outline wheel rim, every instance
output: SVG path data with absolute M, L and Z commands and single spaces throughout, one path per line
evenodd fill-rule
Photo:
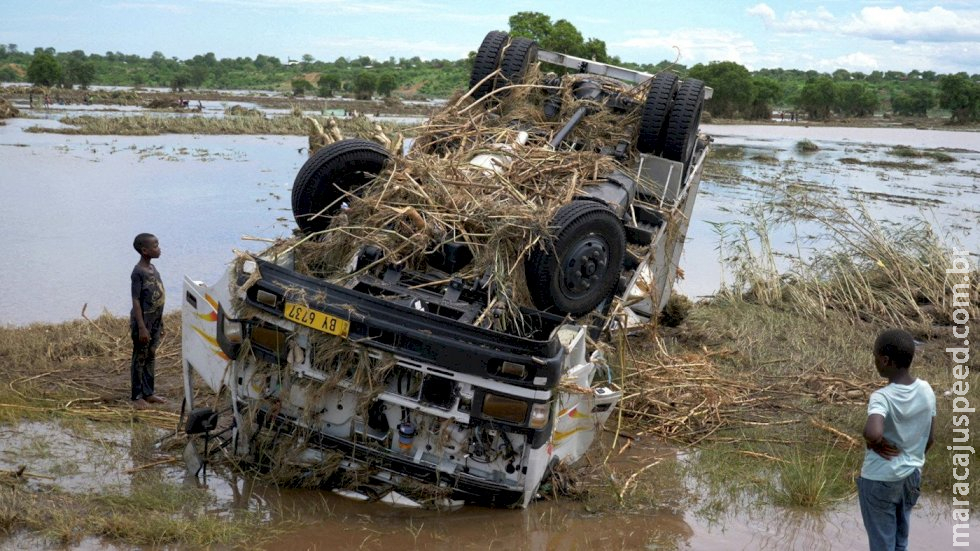
M 563 260 L 560 281 L 560 287 L 563 294 L 568 297 L 575 299 L 581 298 L 587 295 L 594 284 L 602 280 L 609 266 L 609 246 L 605 240 L 595 235 L 589 235 L 572 244 Z

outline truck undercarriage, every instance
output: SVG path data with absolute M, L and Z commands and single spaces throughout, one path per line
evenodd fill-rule
M 401 153 L 364 140 L 342 140 L 315 153 L 301 170 L 293 189 L 293 211 L 302 233 L 257 255 L 239 255 L 222 280 L 210 286 L 185 277 L 183 312 L 183 360 L 188 434 L 210 433 L 217 424 L 214 408 L 194 408 L 194 374 L 231 404 L 227 448 L 259 464 L 294 467 L 301 484 L 342 488 L 396 503 L 438 505 L 462 501 L 495 506 L 527 506 L 552 468 L 579 459 L 590 447 L 621 396 L 604 356 L 612 333 L 655 319 L 669 297 L 710 140 L 696 132 L 706 89 L 697 81 L 679 82 L 673 74 L 650 75 L 540 50 L 533 42 L 494 31 L 487 35 L 474 63 L 469 99 L 483 106 L 500 125 L 471 146 L 435 123 Z M 430 194 L 464 180 L 465 190 L 501 187 L 525 165 L 546 171 L 543 158 L 560 165 L 587 153 L 596 168 L 585 183 L 563 177 L 558 202 L 534 201 L 530 188 L 513 191 L 526 207 L 548 215 L 545 227 L 522 233 L 536 236 L 502 269 L 486 260 L 503 241 L 473 239 L 481 234 L 446 221 L 455 218 L 381 199 L 396 183 L 431 182 Z M 425 241 L 411 257 L 383 240 L 354 239 L 353 221 L 359 214 L 387 208 L 402 217 L 376 226 L 373 231 Z M 507 92 L 531 84 L 542 93 L 533 104 L 551 123 L 537 126 L 495 115 Z M 624 121 L 603 143 L 584 137 L 597 113 Z M 582 70 L 579 74 L 531 76 L 529 68 L 545 62 Z M 310 261 L 310 251 L 331 250 L 330 261 Z M 191 441 L 187 454 L 193 459 L 201 445 Z M 475 218 L 481 214 L 471 206 L 461 212 Z

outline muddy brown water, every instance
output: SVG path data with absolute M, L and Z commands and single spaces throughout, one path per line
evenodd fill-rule
M 187 478 L 180 466 L 161 466 L 154 475 L 199 488 L 213 497 L 208 513 L 229 516 L 242 509 L 260 513 L 275 536 L 260 546 L 268 551 L 373 549 L 464 550 L 492 550 L 505 549 L 535 551 L 613 549 L 636 550 L 797 550 L 801 551 L 866 549 L 866 539 L 856 499 L 847 499 L 823 513 L 748 504 L 749 500 L 731 499 L 727 511 L 707 513 L 701 509 L 711 495 L 675 470 L 667 469 L 673 475 L 657 476 L 658 486 L 644 490 L 660 497 L 654 507 L 592 510 L 587 503 L 568 500 L 538 500 L 525 509 L 505 510 L 469 506 L 445 511 L 412 509 L 352 500 L 327 491 L 287 489 L 262 484 L 222 468 L 213 469 L 205 487 Z M 148 472 L 126 473 L 127 469 L 155 460 L 151 441 L 166 433 L 162 430 L 148 435 L 145 426 L 130 430 L 108 429 L 95 424 L 78 423 L 65 427 L 45 422 L 26 422 L 0 430 L 0 468 L 7 469 L 27 463 L 38 477 L 32 484 L 53 484 L 67 491 L 90 493 L 110 489 L 123 492 L 139 483 Z M 924 496 L 912 513 L 911 550 L 944 550 L 952 548 L 952 518 L 948 501 L 938 496 Z M 641 440 L 621 455 L 613 455 L 611 463 L 625 474 L 657 460 L 668 468 L 691 458 L 663 444 Z M 0 540 L 0 549 L 64 549 L 27 534 L 17 534 Z M 88 537 L 67 548 L 83 550 L 131 548 L 125 545 Z M 970 524 L 972 533 L 977 534 L 980 523 L 975 518 Z

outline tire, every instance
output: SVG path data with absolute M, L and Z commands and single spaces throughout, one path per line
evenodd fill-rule
M 475 56 L 471 72 L 469 88 L 472 89 L 485 78 L 497 70 L 500 60 L 501 52 L 509 37 L 508 33 L 500 31 L 491 31 L 486 35 Z M 494 90 L 494 79 L 488 79 L 470 94 L 475 101 Z
M 292 211 L 297 224 L 303 232 L 312 233 L 328 228 L 332 215 L 340 208 L 343 197 L 349 193 L 356 193 L 359 188 L 372 181 L 385 167 L 389 159 L 388 151 L 375 142 L 359 139 L 347 139 L 329 145 L 319 150 L 305 162 L 295 179 L 292 192 Z
M 663 154 L 665 158 L 683 163 L 685 175 L 690 165 L 692 156 L 697 140 L 698 131 L 704 102 L 704 85 L 702 81 L 689 79 L 681 83 L 676 94 L 671 108 L 667 125 L 667 132 Z
M 536 42 L 530 39 L 518 37 L 511 40 L 509 45 L 504 49 L 500 63 L 500 75 L 495 81 L 494 89 L 498 89 L 511 84 L 522 84 L 529 68 L 537 59 L 538 46 Z
M 553 233 L 544 243 L 544 247 L 536 247 L 525 260 L 526 281 L 535 306 L 542 310 L 578 316 L 592 311 L 613 293 L 622 271 L 625 254 L 625 233 L 621 222 L 610 209 L 598 202 L 589 200 L 577 200 L 559 209 L 552 220 Z
M 637 150 L 642 153 L 659 154 L 663 151 L 667 133 L 667 124 L 674 98 L 678 88 L 678 78 L 674 73 L 664 72 L 657 75 L 650 85 L 642 112 L 640 126 L 637 141 Z

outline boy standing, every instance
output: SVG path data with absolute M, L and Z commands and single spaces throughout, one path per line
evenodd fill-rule
M 158 239 L 150 233 L 140 233 L 134 240 L 133 246 L 142 257 L 131 273 L 131 285 L 132 307 L 130 324 L 133 347 L 131 370 L 132 393 L 131 398 L 136 409 L 146 409 L 150 403 L 167 403 L 165 399 L 154 394 L 154 382 L 155 354 L 163 329 L 162 317 L 165 298 L 164 288 L 159 273 L 151 263 L 152 259 L 159 258 L 161 253 Z
M 868 536 L 871 551 L 905 551 L 908 547 L 910 511 L 917 501 L 920 491 L 921 469 L 925 461 L 925 454 L 934 443 L 936 405 L 935 396 L 929 384 L 910 375 L 909 371 L 914 355 L 915 344 L 911 336 L 905 331 L 894 329 L 882 332 L 874 343 L 873 352 L 875 366 L 879 375 L 888 379 L 889 385 L 872 393 L 868 407 L 868 416 L 864 432 L 867 448 L 861 474 L 857 481 L 859 500 L 863 520 Z

